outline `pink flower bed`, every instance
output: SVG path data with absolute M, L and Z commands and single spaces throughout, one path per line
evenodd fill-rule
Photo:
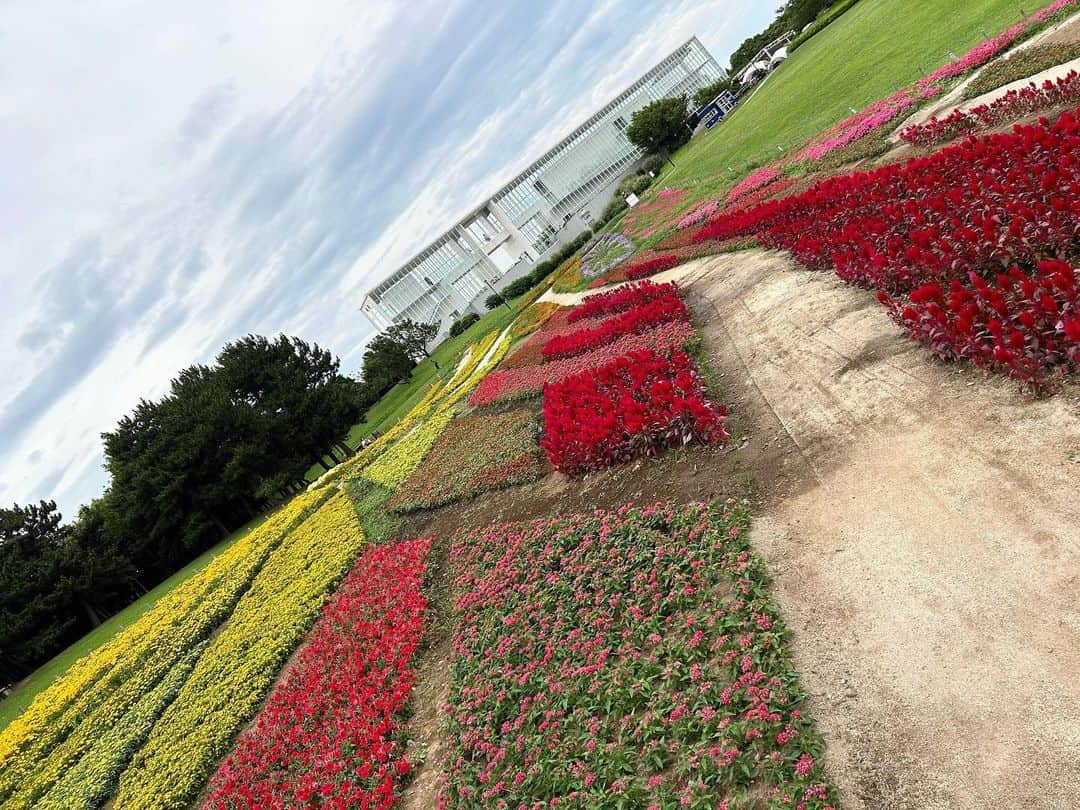
M 778 169 L 767 166 L 753 172 L 731 189 L 726 198 L 726 202 L 730 204 L 737 200 L 743 195 L 756 190 L 780 178 L 783 173 Z

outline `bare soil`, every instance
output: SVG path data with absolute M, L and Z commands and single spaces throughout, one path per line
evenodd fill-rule
M 985 378 L 969 367 L 942 363 L 900 333 L 870 293 L 799 267 L 781 254 L 755 250 L 690 262 L 656 278 L 680 280 L 703 336 L 704 352 L 730 414 L 731 443 L 726 448 L 687 448 L 573 481 L 553 472 L 539 482 L 410 518 L 402 534 L 434 533 L 445 539 L 461 528 L 651 500 L 750 497 L 757 501 L 752 541 L 771 569 L 813 715 L 827 737 L 827 764 L 849 810 L 1015 807 L 1052 810 L 1074 806 L 1080 785 L 1080 497 L 1080 387 L 1073 383 L 1052 399 L 1030 400 L 1010 380 Z M 428 740 L 429 754 L 407 794 L 406 807 L 434 807 L 438 777 L 441 706 L 449 686 L 447 620 L 421 665 L 421 687 L 441 696 L 437 701 L 419 692 L 413 734 Z M 580 296 L 557 296 L 561 303 L 573 304 Z

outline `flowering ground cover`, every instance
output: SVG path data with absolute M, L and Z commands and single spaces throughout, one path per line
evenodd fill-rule
M 692 358 L 678 350 L 662 353 L 649 350 L 628 352 L 604 365 L 572 375 L 544 388 L 544 432 L 540 443 L 554 468 L 569 474 L 577 474 L 625 462 L 639 455 L 655 455 L 667 447 L 685 445 L 692 442 L 711 443 L 725 441 L 728 437 L 724 427 L 726 409 L 709 401 L 707 387 Z
M 590 295 L 584 298 L 581 304 L 568 313 L 567 322 L 572 324 L 586 319 L 618 313 L 649 302 L 656 299 L 668 298 L 677 292 L 674 284 L 659 285 L 646 280 L 610 291 Z
M 607 317 L 595 326 L 586 326 L 564 335 L 552 337 L 543 347 L 542 354 L 545 362 L 575 356 L 613 342 L 624 335 L 640 333 L 668 321 L 690 319 L 687 310 L 673 286 L 668 295 L 650 300 L 642 304 Z
M 217 809 L 325 806 L 332 807 L 391 808 L 399 796 L 401 782 L 410 769 L 402 737 L 403 713 L 416 677 L 414 657 L 421 640 L 426 601 L 421 589 L 430 540 L 423 539 L 371 548 L 360 558 L 324 609 L 289 668 L 248 731 L 243 732 L 211 780 L 204 807 Z
M 676 188 L 663 188 L 652 199 L 641 201 L 624 216 L 621 222 L 623 233 L 637 241 L 649 239 L 658 233 L 674 225 L 677 220 L 681 210 L 687 203 L 689 193 L 686 189 Z
M 1030 77 L 1047 69 L 1080 58 L 1080 41 L 1067 43 L 1054 43 L 1033 46 L 1015 53 L 1006 58 L 986 66 L 971 82 L 966 85 L 963 92 L 964 98 L 971 99 L 1002 86 Z
M 121 777 L 116 793 L 117 808 L 185 808 L 195 799 L 221 757 L 227 753 L 238 731 L 254 716 L 278 673 L 317 616 L 326 597 L 354 561 L 364 541 L 354 510 L 345 493 L 337 493 L 288 535 L 253 580 L 224 626 L 209 642 L 180 691 L 163 713 Z
M 912 144 L 925 147 L 951 140 L 983 129 L 987 129 L 1056 107 L 1076 103 L 1080 98 L 1080 73 L 1072 71 L 1056 80 L 1045 80 L 1040 86 L 1033 82 L 1022 88 L 1011 90 L 988 104 L 982 104 L 969 109 L 958 108 L 943 119 L 931 118 L 925 122 L 907 127 L 899 134 L 902 139 Z
M 0 733 L 0 802 L 7 808 L 96 806 L 114 792 L 118 778 L 153 731 L 166 710 L 190 680 L 192 668 L 204 657 L 207 639 L 234 615 L 253 585 L 283 554 L 292 557 L 284 540 L 331 494 L 327 492 L 302 493 L 210 562 L 206 568 L 164 596 L 136 622 L 77 663 L 36 698 L 25 711 Z
M 804 697 L 787 647 L 786 631 L 767 587 L 767 575 L 746 541 L 746 507 L 659 505 L 497 526 L 457 534 L 450 555 L 457 570 L 449 740 L 441 802 L 447 808 L 508 807 L 740 808 L 754 806 L 814 810 L 836 807 L 835 794 L 821 766 L 823 742 L 800 707 Z
M 544 466 L 536 444 L 537 427 L 535 415 L 527 408 L 497 414 L 479 413 L 465 416 L 453 421 L 420 465 L 388 502 L 389 509 L 402 513 L 434 508 L 488 491 L 535 480 L 543 474 Z
M 731 189 L 726 198 L 726 203 L 730 205 L 744 195 L 768 185 L 782 177 L 782 172 L 775 168 L 766 166 L 753 172 L 748 175 Z
M 881 291 L 903 311 L 907 294 L 926 285 L 974 285 L 972 273 L 987 285 L 1015 267 L 1028 276 L 1038 272 L 1039 262 L 1049 257 L 1070 263 L 1078 248 L 1077 222 L 1080 218 L 1080 118 L 1068 111 L 1055 120 L 1014 127 L 1013 131 L 954 143 L 925 158 L 831 178 L 805 192 L 744 211 L 719 215 L 694 236 L 701 241 L 753 235 L 765 246 L 789 250 L 800 262 L 814 269 L 833 269 L 841 279 Z M 1006 347 L 990 326 L 975 335 L 1002 359 L 1013 359 L 1003 352 L 1019 350 L 1026 360 L 1007 364 L 1011 374 L 1038 389 L 1072 351 L 1042 352 L 1046 337 L 1036 333 L 1039 321 L 1020 317 L 1027 304 L 1000 289 L 993 300 L 997 324 L 1007 320 L 1024 339 L 1024 348 L 1012 334 Z M 1064 324 L 1076 315 L 1068 285 L 1051 284 L 1044 291 L 1062 316 L 1052 326 L 1052 344 L 1068 347 L 1074 341 Z M 959 343 L 951 351 L 972 360 L 977 353 Z M 921 328 L 911 332 L 931 339 Z
M 614 342 L 589 352 L 574 357 L 546 362 L 541 365 L 496 371 L 488 375 L 476 389 L 470 399 L 472 405 L 479 406 L 540 396 L 546 384 L 556 382 L 573 373 L 596 367 L 636 349 L 648 348 L 658 351 L 685 347 L 697 341 L 692 325 L 678 319 L 659 325 L 642 333 L 625 335 Z

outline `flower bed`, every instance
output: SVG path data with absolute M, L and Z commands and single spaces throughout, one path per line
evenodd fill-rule
M 1080 57 L 1080 42 L 1054 43 L 1030 47 L 987 66 L 969 83 L 965 86 L 963 96 L 968 99 L 977 97 L 1000 87 L 1032 76 L 1045 70 L 1068 62 Z
M 707 399 L 706 386 L 690 356 L 677 350 L 666 353 L 642 350 L 628 353 L 604 365 L 569 376 L 544 388 L 544 433 L 540 443 L 553 467 L 569 474 L 577 474 L 624 462 L 638 455 L 656 455 L 666 447 L 694 442 L 708 443 L 721 442 L 729 438 L 724 429 L 725 409 Z
M 768 594 L 765 569 L 746 541 L 747 517 L 744 508 L 658 505 L 491 527 L 457 534 L 452 543 L 456 624 L 449 708 L 450 733 L 440 805 L 448 808 L 535 807 L 735 808 L 747 806 L 748 793 L 773 808 L 831 810 L 837 802 L 821 766 L 823 742 L 800 707 L 803 699 L 777 607 Z
M 618 313 L 643 304 L 655 299 L 666 298 L 677 292 L 674 284 L 658 285 L 646 280 L 610 291 L 587 296 L 582 302 L 567 315 L 567 322 L 572 324 L 590 318 Z
M 754 234 L 766 246 L 789 250 L 802 263 L 814 269 L 833 269 L 842 279 L 887 292 L 892 298 L 932 282 L 946 287 L 955 280 L 966 283 L 973 271 L 987 282 L 1016 264 L 1031 271 L 1044 256 L 1073 256 L 1078 246 L 1077 222 L 1080 217 L 1080 162 L 1072 158 L 1080 146 L 1080 122 L 1073 111 L 1054 121 L 1014 127 L 1014 131 L 971 139 L 945 147 L 933 155 L 863 173 L 854 173 L 826 180 L 805 192 L 746 211 L 718 216 L 694 236 L 702 241 Z
M 669 296 L 654 299 L 643 304 L 608 317 L 595 327 L 586 327 L 565 335 L 552 338 L 545 344 L 542 353 L 545 362 L 575 356 L 611 343 L 627 334 L 638 334 L 668 321 L 689 319 L 686 307 L 673 289 Z
M 754 171 L 731 189 L 726 198 L 726 203 L 730 205 L 744 195 L 761 188 L 781 178 L 784 174 L 778 169 L 767 166 Z
M 602 317 L 589 319 L 570 324 L 565 321 L 566 316 L 571 310 L 565 309 L 550 320 L 546 328 L 533 334 L 500 364 L 500 369 L 508 369 L 539 365 L 544 361 L 543 350 L 548 341 L 559 336 L 572 333 L 584 328 L 597 326 L 605 319 Z
M 281 668 L 317 615 L 326 596 L 356 558 L 364 539 L 348 496 L 339 492 L 285 538 L 254 580 L 219 633 L 214 636 L 174 700 L 166 709 L 118 782 L 116 807 L 137 808 L 183 807 L 195 799 L 220 758 L 227 753 L 237 733 L 253 717 Z
M 612 269 L 631 255 L 634 248 L 630 239 L 620 233 L 605 233 L 595 239 L 592 244 L 582 253 L 580 272 L 583 277 L 589 279 L 602 275 Z
M 878 295 L 898 323 L 937 354 L 946 359 L 965 358 L 983 370 L 1004 373 L 1039 390 L 1052 389 L 1057 373 L 1080 366 L 1080 297 L 1075 270 L 1068 263 L 1044 259 L 1030 276 L 1016 268 L 987 282 L 972 272 L 967 284 L 953 279 L 947 291 L 939 284 L 933 283 L 913 290 L 907 300 L 894 300 L 884 293 Z
M 574 373 L 596 367 L 636 349 L 649 348 L 660 352 L 672 348 L 682 348 L 697 340 L 692 327 L 686 321 L 672 321 L 652 328 L 640 334 L 625 335 L 614 342 L 590 352 L 570 358 L 548 362 L 540 366 L 502 370 L 491 373 L 477 388 L 470 399 L 471 404 L 478 406 L 539 396 L 547 383 L 554 383 Z
M 1071 72 L 1055 81 L 1047 79 L 1039 87 L 1033 82 L 1022 88 L 1009 91 L 989 104 L 983 104 L 966 110 L 958 108 L 943 119 L 931 118 L 923 123 L 907 127 L 899 134 L 902 139 L 912 144 L 924 147 L 955 139 L 981 129 L 986 129 L 1027 116 L 1040 111 L 1080 101 L 1080 73 Z
M 302 493 L 213 559 L 206 568 L 163 596 L 145 615 L 75 664 L 44 691 L 0 735 L 0 802 L 9 808 L 97 806 L 114 792 L 117 778 L 144 743 L 168 705 L 173 702 L 205 648 L 206 640 L 238 609 L 237 604 L 273 559 L 283 553 L 282 539 L 327 498 L 330 492 Z
M 426 600 L 420 591 L 430 540 L 423 539 L 372 548 L 359 559 L 325 608 L 281 682 L 275 689 L 250 729 L 244 732 L 211 780 L 205 808 L 328 806 L 378 808 L 391 808 L 399 797 L 401 780 L 410 769 L 401 736 L 404 709 L 417 674 L 412 662 L 421 639 Z
M 695 207 L 681 218 L 676 224 L 677 230 L 683 230 L 700 224 L 705 221 L 716 213 L 720 205 L 718 200 L 709 200 Z
M 388 502 L 390 510 L 401 513 L 433 508 L 476 495 L 482 492 L 527 482 L 539 478 L 544 468 L 536 443 L 537 425 L 533 413 L 525 408 L 498 414 L 477 413 L 454 420 L 422 463 Z
M 659 191 L 653 199 L 641 202 L 625 214 L 620 224 L 625 234 L 640 241 L 651 238 L 659 232 L 672 226 L 686 200 L 689 192 L 685 189 L 677 188 L 666 188 Z

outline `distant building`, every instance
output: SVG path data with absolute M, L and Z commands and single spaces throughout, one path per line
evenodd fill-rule
M 471 308 L 483 312 L 480 301 L 508 280 L 523 274 L 545 255 L 579 234 L 607 203 L 611 188 L 643 154 L 624 135 L 633 113 L 653 101 L 683 94 L 691 96 L 699 89 L 727 76 L 725 72 L 696 37 L 687 41 L 495 193 L 377 285 L 365 296 L 360 309 L 380 330 L 405 319 L 440 322 L 442 336 L 453 321 Z

